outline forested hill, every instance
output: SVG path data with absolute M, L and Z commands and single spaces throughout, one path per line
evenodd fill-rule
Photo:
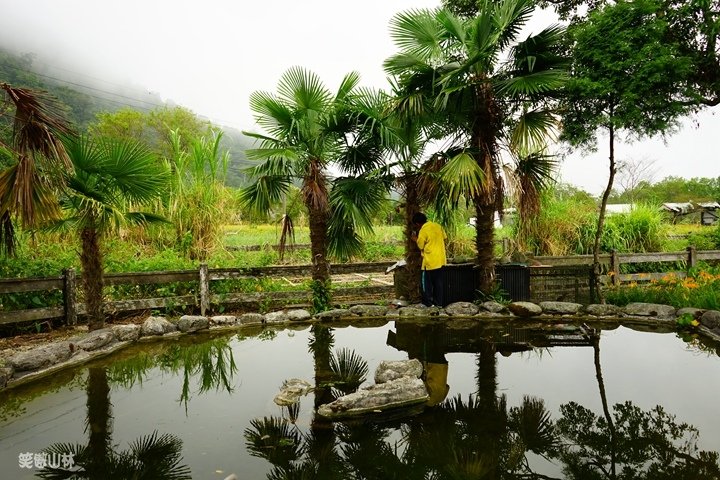
M 6 82 L 14 86 L 44 90 L 59 100 L 66 110 L 67 117 L 79 131 L 84 131 L 91 123 L 96 122 L 98 113 L 115 112 L 122 109 L 132 109 L 146 114 L 161 109 L 174 107 L 171 102 L 163 102 L 159 94 L 150 92 L 136 85 L 123 85 L 96 79 L 56 67 L 51 68 L 36 60 L 34 54 L 17 55 L 0 47 L 0 82 Z M 252 145 L 252 141 L 235 128 L 215 125 L 223 130 L 223 148 L 229 150 L 231 155 L 227 183 L 232 186 L 238 186 L 244 183 L 243 169 L 251 165 L 243 152 Z M 8 105 L 0 105 L 0 135 L 7 136 L 12 120 L 8 115 Z M 208 121 L 203 116 L 196 114 L 199 120 Z

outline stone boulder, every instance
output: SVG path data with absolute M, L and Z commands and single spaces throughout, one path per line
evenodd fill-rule
M 480 304 L 480 309 L 492 313 L 500 313 L 506 310 L 505 306 L 495 301 L 487 301 Z
M 231 326 L 236 325 L 237 321 L 237 317 L 232 315 L 214 315 L 216 316 L 211 316 L 209 320 L 211 325 L 220 326 Z
M 375 385 L 341 397 L 330 403 L 322 405 L 318 408 L 318 414 L 327 418 L 335 419 L 359 416 L 364 414 L 380 412 L 392 409 L 425 403 L 429 397 L 424 383 L 421 379 L 412 377 L 402 377 L 397 379 L 380 384 Z
M 660 319 L 666 319 L 674 317 L 676 311 L 675 307 L 667 305 L 638 302 L 634 302 L 627 305 L 623 310 L 626 315 L 656 317 Z
M 190 315 L 183 315 L 179 320 L 177 325 L 180 331 L 187 333 L 192 333 L 209 328 L 209 322 L 208 318 L 204 316 Z
M 0 388 L 6 388 L 8 381 L 12 379 L 14 374 L 14 369 L 9 366 L 0 367 Z
M 166 319 L 163 317 L 152 316 L 146 319 L 141 328 L 141 336 L 153 336 L 162 335 L 176 331 L 177 327 Z
M 421 304 L 411 305 L 412 306 L 404 307 L 399 309 L 399 317 L 421 318 L 425 318 L 433 316 L 437 316 L 440 312 L 440 309 L 437 307 L 427 307 Z
M 699 320 L 705 311 L 704 309 L 700 309 L 691 307 L 685 307 L 677 310 L 676 314 L 677 318 L 685 315 L 689 315 L 693 318 Z
M 479 307 L 475 304 L 471 302 L 456 302 L 450 304 L 445 307 L 445 312 L 450 316 L 466 316 L 468 317 L 473 316 L 479 312 Z
M 315 314 L 315 318 L 316 318 L 322 321 L 333 321 L 338 320 L 342 318 L 346 318 L 354 316 L 349 309 L 332 309 Z
M 408 377 L 419 378 L 423 371 L 423 367 L 420 361 L 416 359 L 410 359 L 412 360 L 389 361 L 382 361 L 377 368 L 375 372 L 374 380 L 376 384 L 379 384 L 397 379 L 403 377 Z
M 142 326 L 135 324 L 123 324 L 121 325 L 116 325 L 112 327 L 112 331 L 118 341 L 137 341 L 140 336 Z
M 508 309 L 515 315 L 519 317 L 531 317 L 539 315 L 542 313 L 541 307 L 533 303 L 529 302 L 517 301 L 519 302 L 513 302 L 508 305 Z
M 568 302 L 550 301 L 543 302 L 538 303 L 544 314 L 565 315 L 573 315 L 578 313 L 582 309 L 582 305 L 577 303 Z
M 348 310 L 353 314 L 365 317 L 381 317 L 386 315 L 388 308 L 384 306 L 380 305 L 354 305 Z
M 609 304 L 591 304 L 585 307 L 585 311 L 588 315 L 599 316 L 616 316 L 621 313 L 621 308 L 615 305 Z
M 702 314 L 699 320 L 703 326 L 712 330 L 715 329 L 720 328 L 720 311 L 712 310 L 708 310 Z
M 237 322 L 240 324 L 260 324 L 264 322 L 264 316 L 259 313 L 246 313 L 239 316 Z
M 312 385 L 306 381 L 294 378 L 284 381 L 280 391 L 274 398 L 274 403 L 280 406 L 288 406 L 297 403 L 300 397 L 306 395 L 311 390 Z
M 274 324 L 285 323 L 289 321 L 288 314 L 284 311 L 277 311 L 273 312 L 270 312 L 264 315 L 264 323 L 270 324 Z
M 115 341 L 116 338 L 113 332 L 109 327 L 105 329 L 96 330 L 89 333 L 85 336 L 74 343 L 75 347 L 87 351 L 93 351 L 101 348 Z
M 294 322 L 301 322 L 308 321 L 313 317 L 308 310 L 302 309 L 294 309 L 287 312 L 287 317 L 289 321 Z
M 31 349 L 11 356 L 7 361 L 7 365 L 17 372 L 38 370 L 64 361 L 69 359 L 75 351 L 73 345 L 69 342 L 63 341 Z

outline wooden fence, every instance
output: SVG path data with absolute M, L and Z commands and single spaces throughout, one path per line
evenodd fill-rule
M 187 307 L 198 308 L 202 315 L 220 306 L 233 305 L 246 308 L 266 308 L 308 304 L 310 294 L 307 290 L 243 293 L 213 293 L 212 283 L 225 280 L 276 278 L 298 287 L 298 281 L 311 276 L 311 265 L 262 267 L 227 269 L 211 269 L 203 263 L 198 270 L 105 274 L 105 286 L 161 284 L 184 282 L 194 284 L 193 293 L 176 296 L 108 301 L 104 306 L 110 314 L 132 311 Z M 669 273 L 685 277 L 687 269 L 695 266 L 700 261 L 720 261 L 720 250 L 698 251 L 691 247 L 683 252 L 657 253 L 614 253 L 602 255 L 600 259 L 605 274 L 601 276 L 601 283 L 616 285 L 629 282 L 647 282 L 661 278 Z M 57 277 L 0 279 L 0 295 L 42 291 L 62 291 L 62 306 L 0 312 L 0 325 L 63 318 L 67 324 L 75 324 L 78 316 L 85 313 L 84 303 L 78 301 L 78 279 L 75 271 L 70 268 Z M 593 261 L 592 255 L 548 256 L 535 258 L 542 266 L 530 267 L 531 300 L 535 301 L 548 300 L 582 301 L 586 299 L 586 288 L 590 280 L 588 271 Z M 373 263 L 337 264 L 330 266 L 334 284 L 333 297 L 336 304 L 392 298 L 394 292 L 393 282 L 384 272 L 395 262 L 377 262 Z M 621 273 L 621 265 L 658 262 L 680 263 L 685 266 L 685 271 L 668 271 L 661 273 Z M 343 287 L 350 279 L 364 284 L 359 286 Z

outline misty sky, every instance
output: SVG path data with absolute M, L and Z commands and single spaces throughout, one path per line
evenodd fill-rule
M 281 74 L 290 66 L 299 65 L 318 73 L 328 87 L 334 90 L 345 73 L 355 70 L 362 74 L 362 85 L 381 88 L 388 86 L 381 66 L 384 59 L 396 51 L 388 34 L 389 20 L 395 13 L 412 8 L 436 7 L 439 0 L 309 0 L 302 2 L 287 0 L 258 0 L 246 1 L 212 0 L 0 0 L 0 45 L 19 51 L 39 53 L 37 62 L 58 76 L 74 73 L 82 82 L 100 89 L 129 82 L 193 110 L 219 123 L 245 129 L 254 129 L 254 123 L 248 105 L 249 94 L 256 90 L 274 91 Z M 720 121 L 711 111 L 698 116 L 699 129 L 689 120 L 681 131 L 665 140 L 644 141 L 616 147 L 616 157 L 621 160 L 655 162 L 655 181 L 670 175 L 720 177 L 716 153 Z M 561 178 L 596 194 L 602 190 L 607 180 L 607 147 L 604 141 L 594 155 L 571 154 L 562 162 Z M 537 31 L 552 21 L 552 15 L 540 13 L 531 26 Z

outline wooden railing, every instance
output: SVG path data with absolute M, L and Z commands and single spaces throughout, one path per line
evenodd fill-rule
M 105 274 L 105 286 L 157 284 L 180 282 L 196 283 L 195 293 L 165 297 L 107 301 L 105 305 L 106 311 L 111 314 L 130 311 L 161 309 L 192 306 L 204 314 L 215 306 L 234 305 L 263 308 L 307 304 L 310 298 L 310 292 L 306 290 L 243 293 L 233 292 L 223 294 L 213 293 L 212 283 L 217 281 L 250 278 L 274 277 L 295 286 L 292 279 L 310 278 L 312 269 L 311 265 L 276 266 L 227 269 L 211 269 L 203 263 L 198 270 Z M 688 268 L 694 267 L 699 261 L 720 261 L 720 250 L 708 251 L 698 251 L 691 247 L 683 252 L 657 253 L 615 253 L 600 255 L 600 261 L 606 274 L 601 276 L 601 281 L 606 284 L 617 285 L 628 282 L 645 282 L 661 278 L 669 273 L 684 277 Z M 75 324 L 78 316 L 85 313 L 84 304 L 77 301 L 78 296 L 77 273 L 70 268 L 57 277 L 0 279 L 0 295 L 38 291 L 62 291 L 62 306 L 57 306 L 0 312 L 0 324 L 7 324 L 63 318 L 66 324 Z M 375 262 L 373 263 L 335 264 L 330 267 L 334 279 L 341 275 L 355 276 L 355 280 L 365 279 L 363 286 L 342 287 L 342 282 L 334 282 L 333 298 L 338 304 L 392 298 L 394 291 L 392 280 L 384 276 L 386 269 L 395 262 Z M 659 262 L 681 262 L 685 267 L 685 271 L 667 271 L 660 273 L 645 273 L 623 274 L 620 269 L 623 264 L 654 263 Z M 592 255 L 576 255 L 572 256 L 547 256 L 534 258 L 543 265 L 556 266 L 590 266 L 593 262 Z

